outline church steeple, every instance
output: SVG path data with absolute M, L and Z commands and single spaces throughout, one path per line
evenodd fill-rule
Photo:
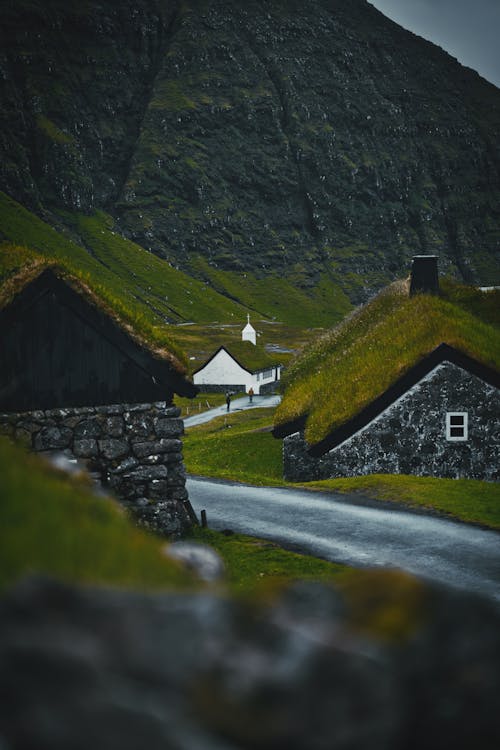
M 250 316 L 251 315 L 247 314 L 247 324 L 244 328 L 242 332 L 242 341 L 250 341 L 254 345 L 256 345 L 256 331 L 250 323 Z

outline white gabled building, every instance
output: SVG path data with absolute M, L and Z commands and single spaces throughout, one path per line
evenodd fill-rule
M 247 393 L 251 387 L 255 394 L 259 395 L 261 387 L 280 380 L 281 370 L 281 365 L 270 362 L 268 366 L 254 368 L 247 366 L 238 358 L 225 347 L 221 346 L 204 365 L 193 374 L 194 384 L 200 386 L 223 386 L 235 389 L 244 389 Z M 247 342 L 248 347 L 253 346 Z
M 252 388 L 255 394 L 259 395 L 262 387 L 280 380 L 282 366 L 262 348 L 256 346 L 256 332 L 251 323 L 248 315 L 248 322 L 242 332 L 242 340 L 233 342 L 227 346 L 222 346 L 206 361 L 204 365 L 193 373 L 194 385 L 215 387 L 219 386 L 248 392 Z

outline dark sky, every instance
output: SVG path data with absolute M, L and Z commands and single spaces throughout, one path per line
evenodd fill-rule
M 491 82 L 500 88 L 500 0 L 368 0 L 378 9 L 402 26 L 440 46 L 463 64 L 474 69 Z

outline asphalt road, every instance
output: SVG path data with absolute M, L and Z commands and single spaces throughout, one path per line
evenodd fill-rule
M 337 494 L 273 488 L 261 488 L 190 477 L 187 484 L 192 505 L 196 512 L 206 509 L 209 527 L 220 530 L 225 528 L 274 541 L 321 558 L 358 567 L 370 566 L 399 568 L 421 577 L 470 591 L 482 593 L 500 602 L 500 533 L 490 531 L 430 516 L 410 513 L 399 510 L 360 506 Z
M 251 404 L 248 396 L 237 399 L 231 402 L 230 409 L 230 413 L 255 408 L 269 408 L 277 406 L 281 400 L 281 396 L 277 395 L 271 395 L 267 396 L 254 396 Z M 212 420 L 214 418 L 228 413 L 225 402 L 223 405 L 185 418 L 184 423 L 185 428 L 200 425 Z

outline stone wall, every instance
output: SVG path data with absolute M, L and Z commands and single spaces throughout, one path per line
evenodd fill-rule
M 271 382 L 261 385 L 259 391 L 259 395 L 272 395 L 280 393 L 280 380 L 276 380 Z
M 336 448 L 315 459 L 307 453 L 307 444 L 299 432 L 284 439 L 284 477 L 291 481 L 299 481 L 380 473 L 405 474 L 451 478 L 471 478 L 493 480 L 500 479 L 498 459 L 500 444 L 500 395 L 498 390 L 461 368 L 447 362 L 436 368 L 368 425 Z M 445 421 L 447 412 L 468 412 L 469 426 L 468 440 L 463 442 L 451 442 L 446 439 Z
M 229 392 L 233 394 L 245 392 L 246 388 L 245 384 L 228 384 L 224 385 L 218 384 L 206 384 L 202 383 L 204 384 L 199 384 L 200 391 L 204 393 L 224 393 Z
M 183 464 L 181 439 L 184 429 L 179 409 L 163 403 L 143 404 L 58 409 L 17 414 L 0 414 L 0 431 L 21 440 L 33 450 L 40 453 L 62 452 L 85 463 L 89 470 L 98 474 L 104 487 L 110 490 L 141 524 L 166 534 L 179 535 L 189 524 L 189 514 L 184 504 L 188 497 L 185 485 L 185 469 Z

